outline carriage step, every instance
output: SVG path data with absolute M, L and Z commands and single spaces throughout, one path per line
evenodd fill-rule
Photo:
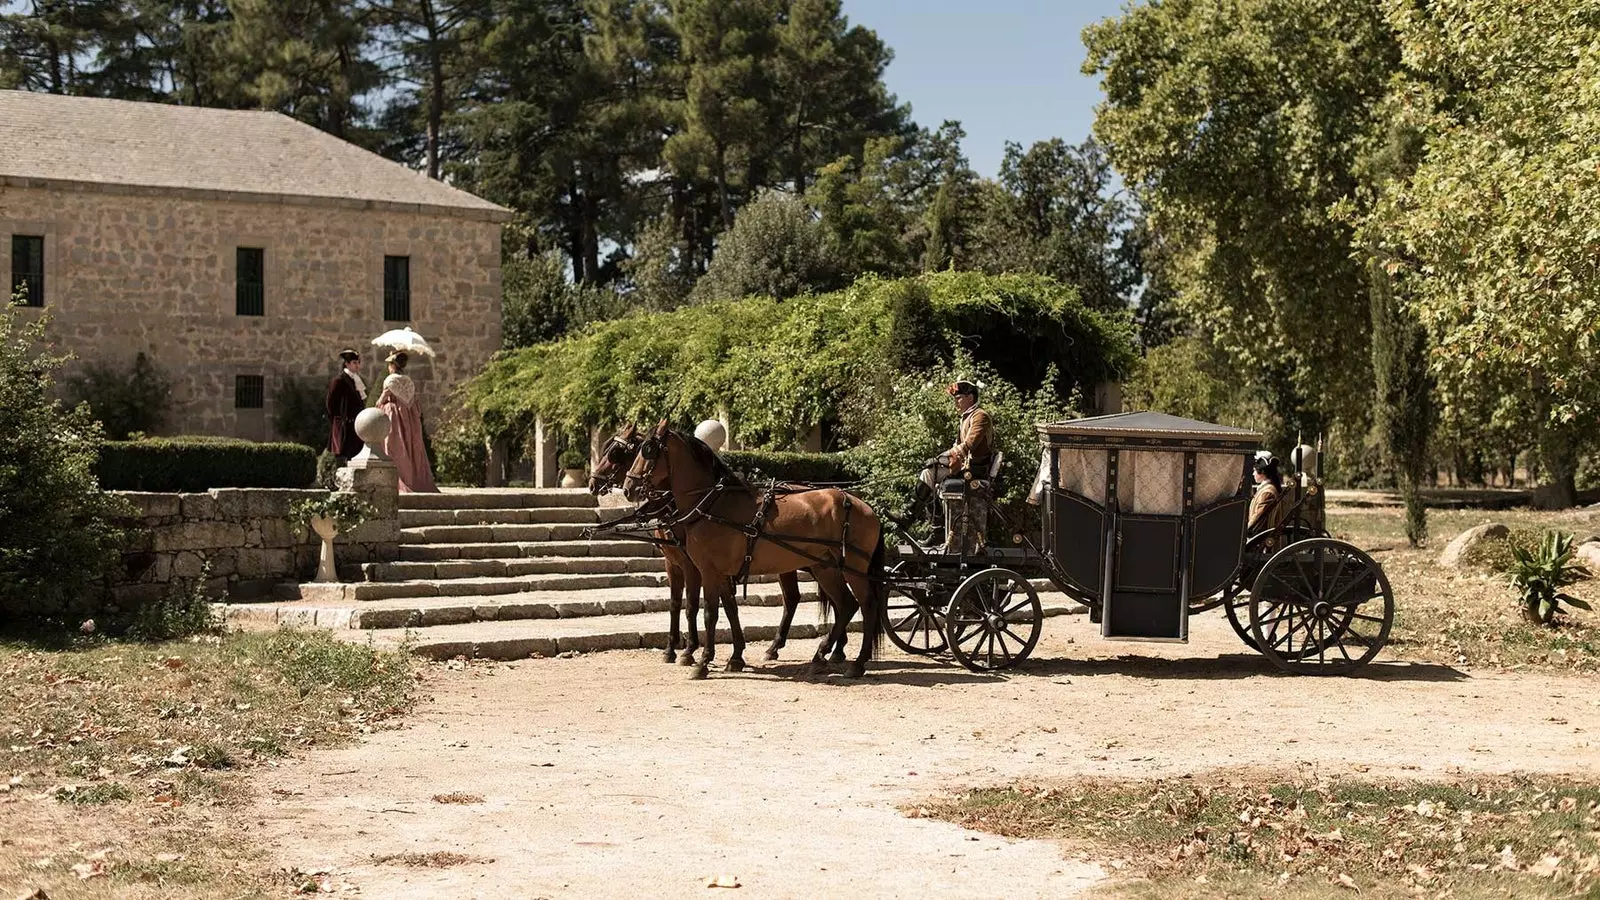
M 641 573 L 660 573 L 664 571 L 663 560 L 646 557 L 540 557 L 520 559 L 466 559 L 365 564 L 361 567 L 368 582 L 392 582 L 480 577 L 515 577 L 550 574 L 589 575 Z
M 402 544 L 399 548 L 399 557 L 402 562 L 452 561 L 482 559 L 511 559 L 551 557 L 634 558 L 658 558 L 659 554 L 655 547 L 645 542 L 628 540 L 614 541 L 574 541 L 498 542 L 450 544 Z
M 591 526 L 620 517 L 627 511 L 590 508 L 562 507 L 535 507 L 531 508 L 409 509 L 402 508 L 398 513 L 401 527 L 412 528 L 445 525 L 503 525 L 534 524 L 538 525 L 575 524 Z
M 665 571 L 610 574 L 555 574 L 492 578 L 419 579 L 393 582 L 307 583 L 297 586 L 298 599 L 330 603 L 359 602 L 406 598 L 441 597 L 479 597 L 548 590 L 562 591 L 610 588 L 665 587 Z
M 337 604 L 316 600 L 228 606 L 229 623 L 270 628 L 281 625 L 363 630 L 401 628 L 420 628 L 476 622 L 607 617 L 651 613 L 662 614 L 670 611 L 670 598 L 659 588 L 633 588 L 524 593 L 479 597 L 403 599 Z M 741 601 L 741 609 L 782 605 L 782 594 L 775 587 L 752 589 L 747 602 Z M 802 604 L 816 600 L 815 589 L 801 589 Z
M 440 510 L 528 508 L 571 508 L 594 509 L 599 505 L 596 497 L 583 489 L 459 489 L 445 488 L 441 493 L 433 494 L 404 493 L 399 496 L 399 505 L 401 510 Z

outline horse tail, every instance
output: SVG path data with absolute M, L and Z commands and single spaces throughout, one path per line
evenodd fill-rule
M 867 602 L 871 604 L 873 614 L 868 615 L 863 611 L 863 642 L 870 647 L 874 657 L 880 655 L 887 620 L 888 586 L 886 575 L 886 530 L 881 528 L 878 539 L 867 568 L 869 587 Z

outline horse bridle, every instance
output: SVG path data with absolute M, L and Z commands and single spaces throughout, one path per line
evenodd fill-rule
M 653 434 L 644 439 L 637 449 L 635 465 L 630 467 L 623 481 L 622 488 L 625 497 L 632 499 L 636 483 L 642 482 L 644 486 L 644 501 L 648 501 L 653 496 L 663 493 L 650 487 L 656 465 L 660 458 L 662 449 L 659 439 Z M 637 465 L 637 457 L 645 460 L 644 470 L 636 475 L 633 470 Z

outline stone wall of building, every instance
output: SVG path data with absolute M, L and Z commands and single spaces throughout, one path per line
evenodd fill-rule
M 289 516 L 289 505 L 298 500 L 326 496 L 325 491 L 284 489 L 217 489 L 195 494 L 116 492 L 133 506 L 136 514 L 124 524 L 130 539 L 124 549 L 122 573 L 110 586 L 111 599 L 126 610 L 164 598 L 174 582 L 189 582 L 206 573 L 208 595 L 246 601 L 268 599 L 281 584 L 308 581 L 316 571 L 320 542 L 310 530 L 298 528 Z M 336 560 L 342 579 L 359 580 L 363 563 L 394 561 L 400 536 L 397 494 L 382 484 L 371 487 L 356 485 L 355 490 L 376 507 L 378 514 L 348 534 L 340 534 L 335 541 Z
M 385 368 L 368 342 L 383 331 L 410 324 L 438 351 L 436 360 L 416 360 L 407 371 L 418 382 L 425 420 L 431 426 L 447 406 L 450 392 L 478 371 L 500 344 L 500 220 L 482 211 L 190 191 L 182 192 L 67 184 L 29 186 L 0 179 L 0 272 L 9 277 L 12 234 L 45 237 L 45 306 L 62 347 L 84 361 L 128 366 L 141 350 L 174 379 L 172 415 L 164 432 L 270 439 L 281 392 L 292 382 L 323 388 L 338 371 L 337 350 L 355 345 L 366 355 L 369 402 L 376 402 Z M 265 315 L 236 314 L 236 250 L 241 247 L 264 249 Z M 384 321 L 384 256 L 410 257 L 411 317 L 407 322 Z M 264 409 L 235 409 L 235 382 L 238 375 L 264 376 Z

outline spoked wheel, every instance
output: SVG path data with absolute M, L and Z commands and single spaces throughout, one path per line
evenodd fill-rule
M 906 653 L 917 655 L 928 655 L 944 651 L 947 645 L 944 624 L 944 610 L 931 599 L 927 588 L 894 580 L 895 576 L 905 574 L 890 571 L 887 586 L 887 633 L 892 643 Z
M 1250 589 L 1263 565 L 1285 538 L 1277 533 L 1269 531 L 1256 534 L 1246 541 L 1240 570 L 1222 592 L 1217 605 L 1223 606 L 1230 625 L 1243 642 L 1251 649 L 1260 651 L 1250 628 Z M 1306 534 L 1287 536 L 1296 540 L 1310 537 Z
M 993 671 L 1011 667 L 1027 659 L 1041 634 L 1043 611 L 1037 592 L 1025 578 L 1012 570 L 993 568 L 978 572 L 965 580 L 953 595 L 946 614 L 945 625 L 951 652 L 962 665 L 973 671 Z
M 1394 618 L 1393 592 L 1379 564 L 1362 550 L 1337 539 L 1321 538 L 1294 543 L 1270 557 L 1254 580 L 1250 604 L 1250 631 L 1259 650 L 1280 669 L 1297 674 L 1347 674 L 1369 663 L 1387 642 Z

